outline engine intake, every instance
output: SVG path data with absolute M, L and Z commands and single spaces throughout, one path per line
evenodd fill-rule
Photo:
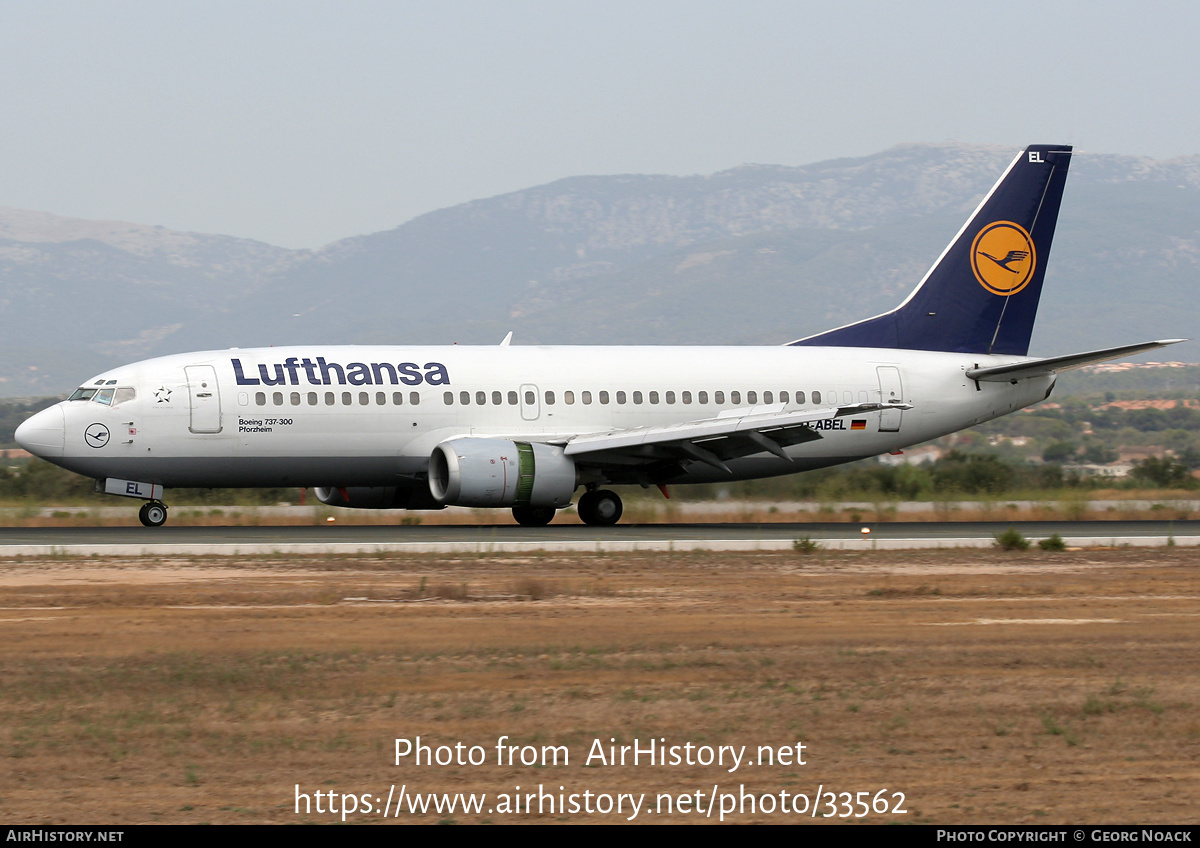
M 432 453 L 429 465 L 429 488 L 434 501 L 447 505 L 488 507 L 525 506 L 560 508 L 569 504 L 577 484 L 574 461 L 566 456 L 562 448 L 545 444 L 495 439 L 457 438 L 440 443 Z

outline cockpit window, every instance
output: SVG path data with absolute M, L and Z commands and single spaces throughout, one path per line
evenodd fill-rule
M 135 389 L 127 387 L 116 388 L 116 393 L 113 402 L 115 406 L 135 399 L 136 395 Z
M 79 388 L 67 399 L 70 401 L 89 401 L 96 392 L 96 389 L 86 388 Z
M 111 405 L 113 400 L 115 389 L 106 388 L 98 391 L 92 399 L 95 402 L 107 405 Z

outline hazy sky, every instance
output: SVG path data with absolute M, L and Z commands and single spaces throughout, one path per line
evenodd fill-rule
M 954 140 L 1022 146 L 1031 142 L 1069 142 L 1086 151 L 1168 157 L 1200 152 L 1200 4 L 1180 2 L 737 2 L 565 2 L 297 2 L 60 2 L 0 2 L 0 205 L 88 218 L 116 219 L 248 237 L 290 247 L 316 247 L 339 238 L 387 229 L 434 209 L 580 174 L 709 173 L 749 162 L 793 165 L 876 152 L 901 142 Z

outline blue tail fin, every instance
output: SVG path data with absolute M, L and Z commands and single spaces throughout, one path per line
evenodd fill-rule
M 915 290 L 898 308 L 884 314 L 790 343 L 794 345 L 866 347 L 999 354 L 1027 354 L 1071 154 L 1070 145 L 1032 145 L 1019 154 Z

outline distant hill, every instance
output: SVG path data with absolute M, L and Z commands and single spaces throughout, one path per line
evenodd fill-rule
M 27 396 L 65 391 L 98 370 L 119 362 L 190 349 L 293 343 L 494 343 L 512 329 L 517 343 L 778 343 L 893 307 L 915 284 L 1016 152 L 1002 147 L 906 144 L 878 154 L 799 167 L 750 165 L 702 177 L 639 176 L 579 177 L 429 213 L 392 230 L 339 241 L 316 251 L 293 251 L 233 237 L 182 233 L 144 225 L 72 220 L 23 210 L 0 209 L 0 295 L 5 333 L 0 345 L 0 396 Z M 1200 265 L 1200 155 L 1167 161 L 1082 153 L 1072 164 L 1034 342 L 1034 352 L 1049 354 L 1151 338 L 1194 335 L 1200 313 L 1194 294 Z M 1180 346 L 1171 357 L 1195 358 Z

